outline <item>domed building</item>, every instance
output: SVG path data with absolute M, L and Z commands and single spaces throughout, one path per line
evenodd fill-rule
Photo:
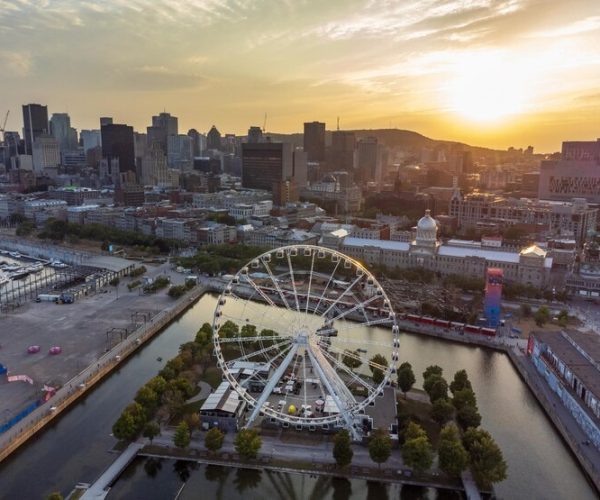
M 438 224 L 427 209 L 424 216 L 418 221 L 415 238 L 412 242 L 388 240 L 379 240 L 348 236 L 338 239 L 335 248 L 367 264 L 381 266 L 391 269 L 406 268 L 423 268 L 443 275 L 454 274 L 484 278 L 488 268 L 502 269 L 505 280 L 541 287 L 548 283 L 553 260 L 544 249 L 534 246 L 517 251 L 504 248 L 497 244 L 492 245 L 488 240 L 482 242 L 453 240 L 443 243 L 438 240 Z
M 430 215 L 430 210 L 426 210 L 425 214 L 418 222 L 416 230 L 416 237 L 412 244 L 413 250 L 422 249 L 431 249 L 435 250 L 439 244 L 437 237 L 438 225 L 437 221 Z

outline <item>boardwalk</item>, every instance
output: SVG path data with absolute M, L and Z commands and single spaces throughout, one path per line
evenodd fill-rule
M 81 497 L 82 500 L 104 499 L 107 495 L 111 486 L 114 482 L 137 455 L 143 445 L 139 443 L 131 443 L 128 447 L 90 487 Z

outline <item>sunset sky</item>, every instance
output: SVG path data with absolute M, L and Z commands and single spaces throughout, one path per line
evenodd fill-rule
M 180 132 L 193 127 L 205 132 L 213 123 L 223 132 L 245 134 L 249 125 L 262 125 L 264 113 L 268 113 L 267 129 L 276 132 L 301 131 L 304 120 L 321 120 L 334 129 L 337 115 L 343 128 L 405 128 L 433 137 L 501 148 L 535 146 L 536 151 L 558 151 L 562 140 L 590 140 L 600 136 L 600 0 L 313 0 L 0 0 L 0 116 L 11 109 L 7 130 L 22 129 L 21 105 L 32 101 L 49 105 L 49 113 L 68 111 L 76 128 L 99 128 L 98 116 L 113 116 L 117 123 L 128 123 L 143 132 L 151 117 L 164 109 L 179 117 Z

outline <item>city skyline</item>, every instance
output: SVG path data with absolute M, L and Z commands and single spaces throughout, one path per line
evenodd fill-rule
M 331 131 L 339 115 L 342 129 L 390 127 L 413 130 L 433 138 L 453 140 L 497 148 L 535 146 L 537 151 L 555 152 L 564 138 L 596 139 L 599 128 L 600 4 L 589 0 L 561 1 L 506 0 L 379 2 L 368 1 L 330 2 L 325 6 L 314 2 L 178 1 L 120 0 L 98 3 L 63 0 L 48 2 L 3 0 L 0 12 L 0 63 L 4 68 L 0 91 L 3 96 L 1 113 L 11 109 L 7 130 L 21 130 L 19 110 L 23 103 L 37 102 L 48 105 L 49 112 L 68 112 L 77 129 L 98 128 L 98 117 L 107 115 L 142 132 L 155 112 L 165 109 L 180 119 L 180 130 L 195 128 L 207 132 L 213 123 L 224 133 L 245 134 L 250 125 L 262 125 L 265 111 L 268 115 L 267 130 L 280 133 L 301 132 L 304 121 L 323 120 Z

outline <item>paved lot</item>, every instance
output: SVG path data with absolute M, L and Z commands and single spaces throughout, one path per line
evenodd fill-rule
M 28 375 L 34 382 L 33 386 L 23 381 L 8 383 L 5 376 L 0 377 L 0 423 L 4 423 L 26 405 L 41 396 L 43 384 L 61 386 L 102 355 L 109 346 L 114 346 L 121 336 L 117 331 L 107 337 L 107 331 L 113 328 L 132 330 L 135 321 L 144 322 L 144 313 L 147 319 L 174 301 L 163 291 L 153 295 L 141 295 L 138 289 L 130 292 L 126 285 L 132 280 L 128 277 L 122 281 L 117 290 L 109 286 L 105 288 L 106 293 L 98 293 L 84 298 L 72 304 L 59 305 L 52 303 L 40 303 L 30 302 L 13 313 L 0 317 L 0 362 L 7 367 L 11 375 Z M 148 268 L 148 275 L 168 274 L 174 284 L 183 283 L 184 276 L 170 271 L 167 264 L 158 267 Z M 27 354 L 27 348 L 32 345 L 39 345 L 41 349 L 37 354 Z M 47 353 L 52 346 L 61 346 L 62 354 L 54 355 Z M 137 311 L 141 312 L 137 319 L 131 315 Z

